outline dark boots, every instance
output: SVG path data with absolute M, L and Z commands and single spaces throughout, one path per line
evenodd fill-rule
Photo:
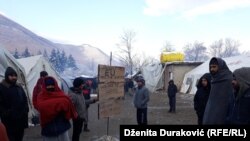
M 83 131 L 85 132 L 89 132 L 90 130 L 88 128 L 88 124 L 84 124 L 84 128 Z

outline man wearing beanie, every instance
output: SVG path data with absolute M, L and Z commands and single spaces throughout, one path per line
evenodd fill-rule
M 229 115 L 228 110 L 229 112 L 230 104 L 230 100 L 232 99 L 233 95 L 233 88 L 231 82 L 232 84 L 233 77 L 232 73 L 229 69 L 225 61 L 220 58 L 213 57 L 210 61 L 209 66 L 210 73 L 212 78 L 211 83 L 211 88 L 209 97 L 206 106 L 203 119 L 203 123 L 204 125 L 209 124 L 217 125 L 226 124 L 226 121 Z
M 139 77 L 136 81 L 137 81 L 138 86 L 135 92 L 134 99 L 134 105 L 137 110 L 137 121 L 138 125 L 147 125 L 147 104 L 149 101 L 149 91 L 145 86 L 145 81 L 143 77 Z
M 0 84 L 0 115 L 2 123 L 5 125 L 9 140 L 12 141 L 22 141 L 24 134 L 24 129 L 29 127 L 28 126 L 28 114 L 29 110 L 28 106 L 27 97 L 22 87 L 16 83 L 17 81 L 17 74 L 16 72 L 13 68 L 9 67 L 6 70 L 5 74 L 5 78 Z
M 78 114 L 78 117 L 75 119 L 73 119 L 73 130 L 72 141 L 79 141 L 83 126 L 83 122 L 87 119 L 87 109 L 86 105 L 89 104 L 95 103 L 96 100 L 94 99 L 85 100 L 84 96 L 82 93 L 83 88 L 84 84 L 84 80 L 80 77 L 78 77 L 74 79 L 73 83 L 73 87 L 70 88 L 69 92 L 69 96 L 71 99 L 75 107 Z

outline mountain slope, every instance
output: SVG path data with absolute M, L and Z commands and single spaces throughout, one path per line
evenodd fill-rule
M 49 54 L 53 48 L 54 49 L 64 50 L 67 55 L 71 54 L 75 59 L 78 65 L 80 65 L 80 68 L 95 70 L 96 70 L 97 63 L 98 64 L 109 64 L 109 56 L 99 49 L 91 46 L 91 45 L 84 44 L 80 46 L 65 44 L 63 44 L 55 43 L 36 34 L 15 22 L 0 14 L 0 45 L 4 47 L 11 52 L 14 52 L 16 48 L 19 52 L 19 53 L 24 51 L 26 47 L 27 48 L 28 48 L 31 53 L 35 55 L 37 54 L 39 50 L 42 52 L 46 49 Z

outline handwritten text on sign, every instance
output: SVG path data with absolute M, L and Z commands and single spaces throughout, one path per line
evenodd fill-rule
M 98 68 L 99 69 L 98 72 L 99 81 L 100 83 L 105 82 L 103 83 L 108 82 L 123 82 L 124 84 L 124 67 L 110 66 L 103 65 L 99 65 Z

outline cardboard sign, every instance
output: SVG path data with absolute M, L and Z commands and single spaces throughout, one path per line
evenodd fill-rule
M 122 99 L 121 99 L 124 95 L 124 76 L 125 68 L 123 67 L 111 66 L 103 65 L 99 65 L 98 68 L 98 75 L 99 83 L 98 87 L 99 91 L 99 116 L 100 118 L 111 117 L 120 113 L 121 111 L 121 105 Z
M 120 83 L 119 81 L 119 83 L 115 82 L 111 82 L 107 83 L 103 83 L 99 84 L 99 101 L 108 100 L 113 98 L 117 98 L 125 96 L 124 95 L 124 83 Z
M 98 75 L 99 81 L 100 83 L 113 82 L 123 82 L 124 84 L 124 74 L 125 70 L 124 67 L 111 66 L 103 65 L 99 65 L 98 68 Z

